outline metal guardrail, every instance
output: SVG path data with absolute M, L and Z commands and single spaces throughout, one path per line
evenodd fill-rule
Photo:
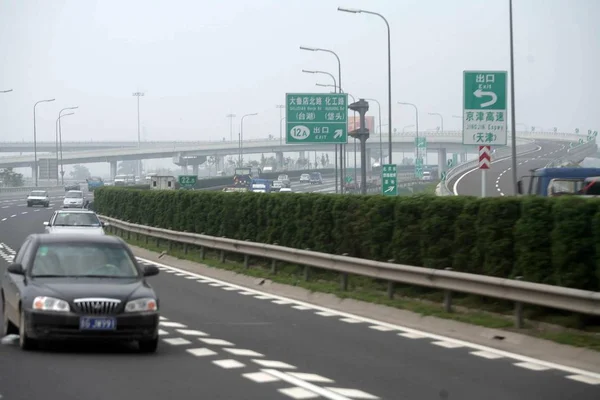
M 0 187 L 0 193 L 10 193 L 29 192 L 35 190 L 43 190 L 50 191 L 57 190 L 61 189 L 64 190 L 64 186 L 41 186 L 35 187 Z
M 568 165 L 570 163 L 578 163 L 582 161 L 588 156 L 595 154 L 599 150 L 594 140 L 577 145 L 567 150 L 567 154 L 552 161 L 546 164 L 546 168 L 557 167 Z
M 342 289 L 347 290 L 348 274 L 364 276 L 388 281 L 388 297 L 393 298 L 395 283 L 403 283 L 445 290 L 444 306 L 448 312 L 452 310 L 452 292 L 461 292 L 512 301 L 516 303 L 515 312 L 515 326 L 523 327 L 522 304 L 531 304 L 591 315 L 600 315 L 600 292 L 594 292 L 515 280 L 446 270 L 439 270 L 364 259 L 285 247 L 274 244 L 265 244 L 185 232 L 181 232 L 130 223 L 106 216 L 100 215 L 101 219 L 109 223 L 108 229 L 130 239 L 132 233 L 146 236 L 146 243 L 150 237 L 155 239 L 158 247 L 161 241 L 180 243 L 199 247 L 201 259 L 205 258 L 205 249 L 219 250 L 221 263 L 225 261 L 227 253 L 244 254 L 244 266 L 249 269 L 249 257 L 257 257 L 272 260 L 272 272 L 276 272 L 277 261 L 303 265 L 305 280 L 310 277 L 310 267 L 340 272 Z

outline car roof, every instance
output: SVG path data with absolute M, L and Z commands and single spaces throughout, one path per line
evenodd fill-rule
M 71 209 L 73 210 L 65 209 L 59 209 L 54 212 L 59 213 L 68 213 L 70 214 L 74 213 L 78 213 L 97 214 L 93 211 L 84 209 L 85 210 L 77 209 Z
M 86 235 L 66 233 L 53 234 L 37 233 L 28 235 L 40 244 L 63 243 L 69 243 L 84 244 L 88 243 L 93 244 L 121 244 L 125 245 L 125 243 L 122 239 L 115 236 L 105 235 Z
M 79 190 L 70 190 L 66 193 L 72 193 L 70 192 L 79 193 L 83 193 L 83 191 Z

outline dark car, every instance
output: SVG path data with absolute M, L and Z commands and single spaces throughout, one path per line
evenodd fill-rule
M 156 266 L 141 267 L 125 242 L 119 238 L 107 235 L 45 234 L 33 234 L 28 236 L 5 273 L 0 290 L 3 308 L 4 335 L 18 334 L 20 347 L 25 350 L 34 349 L 40 341 L 79 339 L 137 341 L 141 352 L 155 352 L 158 345 L 159 300 L 153 289 L 146 281 L 146 277 L 156 275 L 160 272 Z
M 65 192 L 67 192 L 73 190 L 80 190 L 80 184 L 78 183 L 73 183 L 71 184 L 66 184 L 65 187 Z
M 310 183 L 313 184 L 323 184 L 323 180 L 322 176 L 320 172 L 312 172 L 310 175 Z

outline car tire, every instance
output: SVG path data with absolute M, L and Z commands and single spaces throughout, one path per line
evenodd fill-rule
M 142 353 L 155 353 L 157 350 L 159 340 L 157 336 L 156 338 L 145 340 L 139 340 L 138 343 L 139 351 Z
M 27 207 L 32 207 L 32 204 L 31 203 L 27 203 Z
M 3 307 L 2 305 L 3 324 L 2 337 L 13 334 L 18 334 L 19 332 L 17 328 L 8 318 L 4 299 L 2 296 L 2 301 Z
M 46 208 L 50 207 L 49 206 L 49 203 L 45 203 L 44 206 Z
M 37 348 L 37 341 L 28 337 L 27 332 L 25 320 L 25 315 L 23 310 L 21 309 L 20 315 L 19 328 L 19 345 L 21 349 L 26 351 L 33 350 Z

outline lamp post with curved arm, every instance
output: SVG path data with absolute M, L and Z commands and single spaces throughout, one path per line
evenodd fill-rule
M 56 121 L 55 128 L 56 132 L 55 136 L 56 148 L 56 162 L 58 168 L 59 160 L 59 140 L 60 142 L 60 152 L 61 172 L 62 183 L 64 186 L 64 172 L 62 168 L 62 138 L 61 131 L 59 128 L 61 118 L 70 115 L 74 115 L 74 113 L 67 113 L 62 115 L 61 116 L 59 112 L 59 116 Z M 57 173 L 57 186 L 59 183 L 59 178 Z M 60 131 L 60 136 L 59 134 Z
M 240 129 L 239 142 L 239 167 L 242 167 L 243 151 L 243 127 L 244 119 L 249 116 L 255 116 L 259 114 L 257 113 L 249 113 L 251 114 L 246 114 L 241 117 Z
M 45 100 L 41 100 L 35 103 L 33 109 L 34 134 L 34 173 L 35 185 L 37 188 L 38 184 L 38 172 L 37 151 L 37 142 L 36 119 L 36 108 L 39 103 L 50 102 L 52 102 L 56 100 L 54 99 L 47 99 Z
M 60 156 L 60 167 L 61 165 L 60 171 L 62 184 L 64 184 L 64 178 L 63 159 L 62 138 L 61 116 L 61 115 L 63 111 L 72 110 L 78 109 L 78 106 L 73 106 L 75 107 L 70 107 L 64 108 L 59 112 L 58 125 L 59 136 Z

